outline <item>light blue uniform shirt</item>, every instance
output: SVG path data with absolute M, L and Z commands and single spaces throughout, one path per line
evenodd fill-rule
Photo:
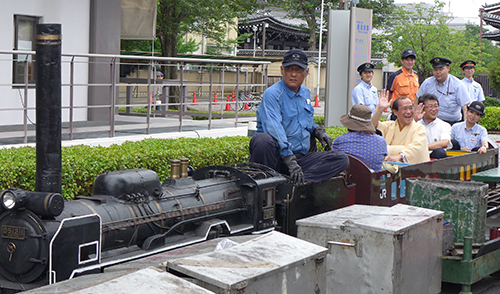
M 274 138 L 279 146 L 280 155 L 282 158 L 296 153 L 307 154 L 310 146 L 310 138 L 313 131 L 318 125 L 313 122 L 314 109 L 311 104 L 310 93 L 309 89 L 302 84 L 298 93 L 294 92 L 287 87 L 282 79 L 267 89 L 257 110 L 257 128 L 256 133 L 267 133 Z
M 477 101 L 481 102 L 485 100 L 485 98 L 482 86 L 477 82 L 473 80 L 471 82 L 468 78 L 463 78 L 462 81 L 466 87 L 470 96 L 472 102 Z
M 372 111 L 372 115 L 375 111 L 375 107 L 379 104 L 379 100 L 377 92 L 377 88 L 372 85 L 368 85 L 366 82 L 362 81 L 352 90 L 352 106 L 360 104 L 368 106 Z
M 427 93 L 434 94 L 438 98 L 440 107 L 438 117 L 444 121 L 455 122 L 461 120 L 461 107 L 467 105 L 472 102 L 465 86 L 463 82 L 449 73 L 448 77 L 441 86 L 439 84 L 435 77 L 430 77 L 425 80 L 420 87 L 417 93 L 417 98 Z
M 452 125 L 451 138 L 457 140 L 461 148 L 467 148 L 472 149 L 476 147 L 482 147 L 481 143 L 484 141 L 488 141 L 488 137 L 487 130 L 482 126 L 476 123 L 470 130 L 466 129 L 466 121 Z

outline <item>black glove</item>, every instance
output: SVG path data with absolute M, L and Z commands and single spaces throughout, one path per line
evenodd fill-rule
M 325 151 L 329 151 L 332 150 L 332 145 L 333 141 L 331 137 L 326 133 L 324 126 L 319 126 L 315 128 L 313 132 L 314 137 L 315 137 L 319 140 L 323 147 Z
M 298 164 L 296 160 L 296 156 L 294 155 L 290 155 L 283 158 L 283 161 L 286 165 L 288 167 L 290 176 L 294 184 L 304 184 L 304 175 L 302 169 Z

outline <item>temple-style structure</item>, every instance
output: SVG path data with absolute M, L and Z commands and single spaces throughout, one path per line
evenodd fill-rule
M 492 32 L 482 32 L 482 37 L 491 40 L 496 41 L 500 41 L 500 2 L 496 3 L 487 5 L 486 4 L 482 6 L 481 12 L 480 14 L 481 20 L 497 29 Z
M 287 12 L 280 9 L 273 9 L 267 8 L 260 10 L 248 17 L 239 19 L 238 31 L 239 35 L 247 33 L 253 34 L 245 42 L 239 45 L 238 50 L 238 55 L 247 56 L 282 56 L 283 53 L 293 48 L 297 48 L 307 52 L 309 49 L 308 38 L 309 40 L 309 34 L 306 28 L 307 24 L 303 19 L 294 19 L 286 18 Z M 326 37 L 324 30 L 324 37 Z

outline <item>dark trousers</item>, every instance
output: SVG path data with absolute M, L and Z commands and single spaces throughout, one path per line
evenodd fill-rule
M 453 139 L 451 140 L 452 146 L 451 150 L 461 150 L 461 147 L 457 140 Z M 471 151 L 475 152 L 473 151 L 478 151 L 481 146 L 477 147 L 476 147 L 471 150 Z
M 438 159 L 445 158 L 447 157 L 446 150 L 442 148 L 437 148 L 433 150 L 430 155 L 430 158 Z
M 297 162 L 301 167 L 303 171 L 305 180 L 307 182 L 319 183 L 324 182 L 337 175 L 341 172 L 346 169 L 349 163 L 348 157 L 344 152 L 338 151 L 325 151 L 321 152 L 310 152 L 306 154 L 296 154 Z M 267 133 L 254 134 L 250 142 L 249 149 L 250 153 L 249 162 L 253 162 L 265 165 L 281 173 L 289 174 L 287 166 L 284 164 L 280 155 L 277 142 Z
M 462 122 L 460 120 L 458 121 L 450 121 L 442 120 L 444 121 L 451 125 L 452 127 L 455 123 Z

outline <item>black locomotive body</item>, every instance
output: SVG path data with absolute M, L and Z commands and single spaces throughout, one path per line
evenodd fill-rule
M 4 190 L 1 195 L 0 222 L 2 233 L 0 241 L 0 288 L 5 292 L 11 291 L 15 292 L 71 278 L 77 275 L 101 270 L 105 267 L 213 238 L 227 235 L 266 232 L 274 229 L 292 235 L 296 234 L 295 220 L 357 203 L 387 206 L 405 202 L 404 191 L 405 179 L 409 177 L 435 177 L 468 180 L 471 174 L 498 166 L 498 149 L 493 149 L 484 154 L 470 153 L 414 165 L 400 167 L 398 171 L 373 172 L 360 159 L 350 156 L 350 165 L 343 175 L 335 177 L 324 183 L 295 186 L 284 176 L 267 167 L 246 163 L 233 166 L 210 166 L 193 171 L 189 177 L 186 170 L 161 183 L 155 172 L 148 170 L 131 170 L 106 173 L 95 178 L 93 197 L 78 197 L 74 200 L 64 202 L 61 195 L 56 193 L 29 192 L 16 189 Z
M 113 264 L 225 235 L 263 232 L 276 228 L 275 208 L 277 187 L 287 183 L 287 179 L 274 171 L 247 167 L 239 168 L 219 166 L 214 166 L 196 170 L 191 177 L 173 178 L 166 180 L 162 185 L 155 171 L 139 169 L 106 173 L 95 179 L 94 197 L 82 197 L 62 203 L 60 194 L 27 192 L 16 189 L 3 190 L 1 199 L 4 206 L 0 219 L 1 235 L 0 274 L 5 278 L 0 281 L 1 288 L 17 291 L 59 281 Z M 36 205 L 44 208 L 35 210 Z

